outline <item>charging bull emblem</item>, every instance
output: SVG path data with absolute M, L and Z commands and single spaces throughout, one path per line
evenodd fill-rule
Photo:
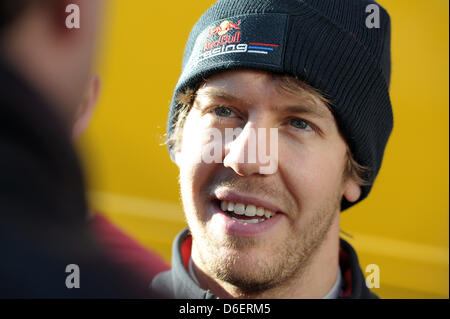
M 236 30 L 240 30 L 241 19 L 237 23 L 235 23 L 228 21 L 223 21 L 220 25 L 216 27 L 211 29 L 209 35 L 210 36 L 217 34 L 220 36 L 224 35 L 225 34 L 229 31 L 233 29 Z

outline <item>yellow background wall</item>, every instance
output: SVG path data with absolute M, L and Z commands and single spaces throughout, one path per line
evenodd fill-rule
M 392 76 L 391 95 L 394 112 L 394 130 L 387 148 L 381 171 L 369 198 L 342 214 L 342 230 L 351 234 L 353 238 L 344 237 L 352 243 L 358 252 L 363 271 L 368 264 L 377 264 L 380 268 L 380 288 L 373 290 L 383 298 L 449 298 L 449 292 L 449 102 L 449 2 L 445 0 L 382 0 L 380 4 L 389 10 L 392 20 Z M 106 214 L 118 225 L 146 246 L 157 252 L 169 263 L 172 238 L 185 226 L 183 213 L 180 205 L 176 166 L 170 161 L 166 148 L 162 143 L 172 91 L 180 74 L 183 49 L 191 27 L 213 1 L 175 1 L 109 1 L 108 20 L 98 66 L 102 81 L 102 94 L 90 127 L 80 141 L 79 147 L 86 170 L 92 207 Z

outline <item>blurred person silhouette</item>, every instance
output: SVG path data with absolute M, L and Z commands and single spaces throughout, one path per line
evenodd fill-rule
M 124 268 L 133 273 L 139 275 L 142 280 L 143 289 L 147 289 L 152 280 L 158 273 L 168 270 L 170 266 L 156 254 L 139 243 L 109 220 L 102 212 L 89 210 L 89 224 L 91 227 L 95 238 L 99 243 L 110 258 Z M 101 86 L 100 76 L 94 75 L 89 81 L 79 108 L 76 113 L 72 134 L 74 142 L 81 136 L 88 126 L 99 97 Z
M 101 0 L 1 0 L 0 5 L 0 232 L 0 248 L 2 255 L 0 266 L 0 298 L 129 298 L 152 297 L 139 287 L 141 279 L 127 272 L 109 260 L 91 235 L 87 222 L 88 214 L 82 172 L 71 141 L 72 124 L 77 113 L 90 74 L 97 41 L 103 4 Z M 67 16 L 66 9 L 69 4 L 77 5 L 80 10 L 80 29 L 67 29 L 65 21 Z

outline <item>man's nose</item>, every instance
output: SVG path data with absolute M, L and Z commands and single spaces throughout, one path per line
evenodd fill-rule
M 243 129 L 239 128 L 233 130 L 233 136 L 230 135 L 231 130 L 225 132 L 225 145 L 224 158 L 223 162 L 224 166 L 233 169 L 239 176 L 249 176 L 254 174 L 265 175 L 272 174 L 277 170 L 272 168 L 268 169 L 268 167 L 278 163 L 278 136 L 274 137 L 274 128 L 270 129 L 266 124 L 265 127 L 257 126 L 250 122 L 247 122 Z

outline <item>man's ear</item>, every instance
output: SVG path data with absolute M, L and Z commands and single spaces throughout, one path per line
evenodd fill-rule
M 100 79 L 98 75 L 94 75 L 89 81 L 87 86 L 81 103 L 78 108 L 75 116 L 72 134 L 73 139 L 77 139 L 86 129 L 89 123 L 98 100 L 100 89 Z
M 344 196 L 348 202 L 355 202 L 360 198 L 361 194 L 361 188 L 359 184 L 351 178 L 348 178 L 344 186 Z

